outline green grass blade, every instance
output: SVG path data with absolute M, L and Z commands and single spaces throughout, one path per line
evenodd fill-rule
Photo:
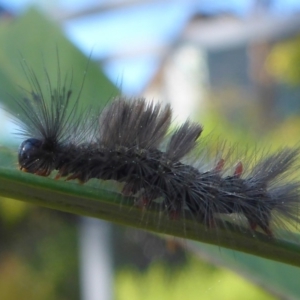
M 255 238 L 249 230 L 242 231 L 234 226 L 225 228 L 211 229 L 207 230 L 202 224 L 198 224 L 193 220 L 170 220 L 167 215 L 158 211 L 142 211 L 134 207 L 132 200 L 122 197 L 120 194 L 102 189 L 89 186 L 83 186 L 74 182 L 57 181 L 50 178 L 45 178 L 10 169 L 0 169 L 0 195 L 6 197 L 24 201 L 33 204 L 85 216 L 89 216 L 99 218 L 120 224 L 148 230 L 163 234 L 167 234 L 199 241 L 232 249 L 263 257 L 296 266 L 300 266 L 300 249 L 299 245 L 289 242 L 271 239 L 262 234 L 256 233 Z

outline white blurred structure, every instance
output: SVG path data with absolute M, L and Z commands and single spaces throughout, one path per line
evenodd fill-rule
M 82 300 L 113 300 L 113 269 L 111 250 L 111 226 L 108 222 L 92 218 L 83 217 L 85 218 L 81 218 L 81 222 L 79 226 L 80 234 L 79 232 L 80 252 L 80 266 L 81 290 Z

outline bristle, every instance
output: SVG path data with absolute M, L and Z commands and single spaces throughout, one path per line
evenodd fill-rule
M 162 140 L 165 136 L 171 122 L 171 110 L 170 106 L 163 107 L 159 104 L 149 103 L 143 98 L 134 99 L 131 101 L 121 98 L 119 98 L 106 108 L 101 115 L 99 121 L 100 143 L 106 147 L 111 148 L 115 147 L 116 145 L 130 148 L 135 147 L 143 149 L 154 148 L 158 147 Z
M 289 147 L 284 149 L 266 157 L 262 158 L 253 169 L 250 175 L 249 183 L 257 185 L 264 185 L 276 179 L 281 176 L 285 176 L 285 172 L 287 172 L 298 159 L 299 153 L 300 153 L 299 148 L 290 149 Z
M 199 124 L 193 123 L 186 121 L 183 125 L 178 128 L 172 135 L 169 143 L 167 147 L 166 154 L 168 158 L 174 161 L 177 161 L 181 159 L 186 155 L 193 149 L 195 148 L 197 141 L 201 134 L 203 129 Z

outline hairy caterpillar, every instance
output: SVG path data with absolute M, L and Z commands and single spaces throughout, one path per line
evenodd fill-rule
M 23 128 L 20 134 L 26 138 L 20 146 L 18 156 L 20 170 L 42 176 L 48 176 L 52 171 L 57 170 L 56 179 L 64 177 L 68 180 L 76 179 L 83 183 L 93 178 L 104 180 L 113 180 L 124 183 L 122 194 L 135 196 L 137 205 L 147 208 L 160 197 L 163 207 L 172 218 L 180 218 L 187 210 L 198 221 L 210 228 L 216 226 L 215 216 L 235 214 L 246 219 L 251 230 L 259 228 L 269 236 L 274 236 L 270 226 L 276 214 L 276 221 L 283 220 L 298 222 L 299 188 L 299 181 L 285 180 L 291 175 L 299 157 L 300 148 L 286 148 L 261 158 L 251 170 L 244 172 L 242 162 L 238 162 L 231 173 L 226 172 L 224 159 L 220 158 L 214 166 L 204 171 L 183 162 L 183 158 L 193 150 L 201 141 L 200 135 L 203 129 L 199 124 L 187 121 L 172 132 L 163 151 L 161 145 L 167 136 L 171 125 L 172 111 L 170 105 L 164 106 L 158 103 L 147 102 L 144 98 L 128 99 L 121 97 L 115 98 L 99 115 L 93 114 L 91 109 L 78 113 L 80 92 L 75 101 L 71 103 L 72 93 L 70 86 L 58 76 L 58 82 L 55 88 L 47 75 L 49 89 L 45 92 L 34 72 L 29 70 L 28 77 L 32 89 L 24 98 L 16 101 L 22 112 L 23 120 L 19 120 Z

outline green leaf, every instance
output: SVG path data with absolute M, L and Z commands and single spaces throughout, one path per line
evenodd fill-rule
M 296 266 L 300 266 L 300 249 L 298 245 L 292 243 L 270 239 L 264 235 L 257 233 L 254 237 L 252 232 L 246 230 L 242 232 L 239 228 L 235 228 L 234 226 L 207 230 L 203 225 L 192 220 L 170 220 L 166 215 L 156 211 L 150 211 L 142 212 L 133 206 L 133 200 L 124 198 L 118 193 L 86 185 L 84 186 L 71 182 L 56 181 L 50 178 L 45 178 L 30 174 L 23 173 L 16 170 L 6 169 L 0 169 L 0 195 L 6 197 L 24 201 L 33 204 L 72 213 L 99 218 L 117 223 L 151 231 L 196 240 L 229 248 L 264 257 Z
M 33 70 L 42 85 L 46 83 L 45 68 L 52 82 L 56 83 L 56 77 L 59 71 L 63 79 L 66 73 L 73 78 L 72 89 L 73 87 L 73 94 L 77 95 L 80 89 L 84 77 L 86 72 L 85 84 L 81 94 L 81 103 L 86 106 L 91 105 L 98 109 L 104 106 L 111 98 L 119 93 L 118 89 L 108 80 L 97 64 L 90 62 L 88 65 L 88 60 L 71 42 L 67 40 L 59 27 L 54 25 L 35 10 L 29 10 L 25 15 L 9 24 L 0 28 L 0 42 L 1 46 L 0 53 L 0 95 L 2 103 L 11 110 L 17 112 L 12 98 L 20 96 L 20 87 L 29 89 L 30 87 L 22 66 L 24 59 L 29 68 Z
M 271 260 L 258 257 L 239 252 L 233 251 L 229 249 L 219 248 L 219 249 L 213 246 L 201 243 L 188 242 L 187 247 L 199 256 L 214 264 L 228 268 L 263 288 L 266 288 L 281 299 L 298 299 L 300 292 L 299 278 L 300 274 L 300 269 L 286 264 L 276 263 Z

